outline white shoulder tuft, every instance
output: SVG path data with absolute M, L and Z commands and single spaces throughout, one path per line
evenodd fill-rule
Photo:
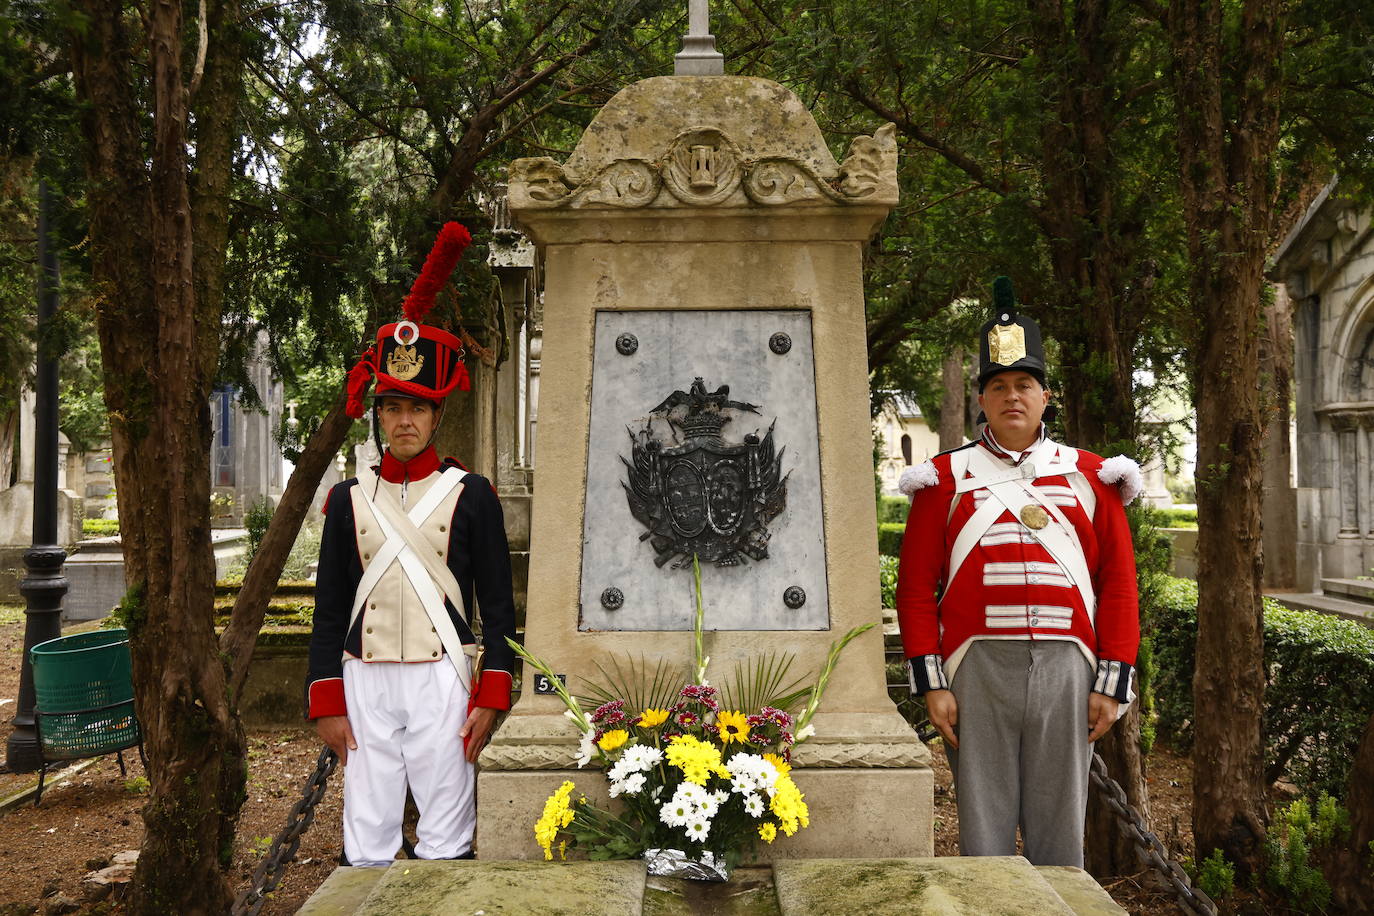
M 917 491 L 937 484 L 939 480 L 939 473 L 932 461 L 928 460 L 921 464 L 909 467 L 902 472 L 898 484 L 898 490 L 905 495 L 913 498 Z
M 1144 490 L 1143 476 L 1139 464 L 1126 456 L 1115 456 L 1105 460 L 1098 472 L 1099 479 L 1105 484 L 1116 484 L 1119 488 L 1123 504 L 1131 504 Z

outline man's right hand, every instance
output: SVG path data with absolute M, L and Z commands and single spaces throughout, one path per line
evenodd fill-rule
M 949 746 L 957 750 L 959 745 L 955 730 L 958 720 L 958 704 L 952 691 L 947 689 L 928 690 L 923 696 L 931 723 L 935 726 Z
M 317 733 L 321 740 L 333 750 L 339 756 L 341 765 L 346 766 L 348 761 L 348 750 L 357 750 L 357 745 L 346 716 L 325 716 L 316 719 Z

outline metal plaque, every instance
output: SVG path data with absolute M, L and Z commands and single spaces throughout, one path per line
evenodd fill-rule
M 584 630 L 690 630 L 694 611 L 691 563 L 694 554 L 701 564 L 706 628 L 725 630 L 827 629 L 829 624 L 810 316 L 808 311 L 654 311 L 597 313 L 582 566 L 580 628 Z M 769 342 L 781 333 L 791 339 L 786 359 L 774 356 Z M 630 334 L 640 343 L 633 359 L 624 359 L 616 344 Z M 613 587 L 624 599 L 612 609 L 604 598 Z M 794 606 L 783 596 L 805 594 L 804 604 Z

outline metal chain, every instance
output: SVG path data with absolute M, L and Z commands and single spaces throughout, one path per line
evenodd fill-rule
M 1136 856 L 1172 886 L 1183 912 L 1197 916 L 1217 916 L 1217 906 L 1205 892 L 1195 887 L 1179 863 L 1168 858 L 1167 850 L 1153 832 L 1149 831 L 1142 817 L 1129 803 L 1124 788 L 1109 775 L 1103 758 L 1094 751 L 1090 771 L 1090 781 L 1102 794 L 1103 800 L 1116 816 L 1120 833 L 1133 843 Z
M 313 821 L 316 807 L 325 794 L 328 779 L 338 764 L 338 755 L 326 746 L 320 752 L 315 770 L 306 782 L 301 798 L 293 807 L 287 817 L 286 825 L 274 840 L 266 857 L 256 870 L 250 887 L 239 896 L 231 910 L 232 916 L 257 916 L 269 896 L 279 884 L 286 867 L 293 859 L 299 847 L 301 838 Z

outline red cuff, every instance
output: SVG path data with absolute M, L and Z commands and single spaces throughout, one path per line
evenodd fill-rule
M 308 700 L 308 718 L 313 719 L 330 716 L 343 716 L 347 714 L 344 686 L 342 677 L 325 678 L 312 682 L 309 687 Z
M 512 677 L 510 673 L 502 670 L 481 671 L 472 706 L 508 710 L 511 705 Z

